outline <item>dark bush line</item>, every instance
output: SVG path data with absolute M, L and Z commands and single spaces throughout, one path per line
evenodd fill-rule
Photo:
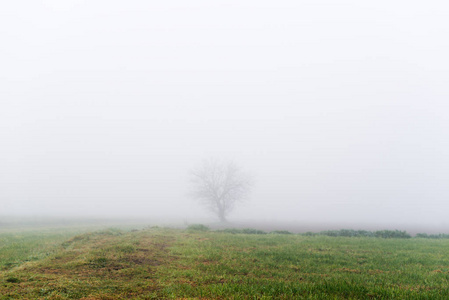
M 265 231 L 249 228 L 240 229 L 234 228 L 225 228 L 227 229 L 217 230 L 215 232 L 227 233 L 234 234 L 266 234 L 266 232 Z
M 413 237 L 405 231 L 395 230 L 386 230 L 372 231 L 362 230 L 342 229 L 340 230 L 332 230 L 322 231 L 317 233 L 311 232 L 302 233 L 301 235 L 308 236 L 319 236 L 342 237 L 366 237 L 389 238 L 403 238 L 407 239 Z M 257 229 L 249 228 L 237 229 L 239 228 L 225 228 L 227 229 L 215 230 L 217 232 L 235 234 L 292 234 L 291 232 L 284 230 L 277 230 L 269 232 Z M 439 239 L 449 239 L 449 234 L 435 234 L 419 233 L 414 237 L 418 238 Z M 201 224 L 192 224 L 187 227 L 187 231 L 202 231 L 200 232 L 211 231 L 208 226 Z
M 274 230 L 276 231 L 272 231 L 269 233 L 274 234 L 292 234 L 291 232 L 284 230 Z
M 391 238 L 411 238 L 411 235 L 405 231 L 393 230 L 370 231 L 362 230 L 355 230 L 344 229 L 340 230 L 336 230 L 322 231 L 318 233 L 307 232 L 302 235 L 311 236 L 324 235 L 338 237 L 338 236 L 349 237 L 368 237 Z M 442 234 L 444 233 L 437 234 L 417 233 L 415 238 L 440 239 L 449 239 L 449 234 Z
M 322 235 L 336 237 L 368 237 L 391 238 L 412 238 L 412 236 L 405 231 L 393 230 L 370 231 L 362 230 L 355 230 L 344 229 L 340 230 L 334 230 L 322 231 L 318 233 L 310 232 L 303 233 L 302 235 L 309 236 L 317 236 Z M 415 238 L 440 239 L 449 239 L 449 234 L 437 234 L 417 233 Z
M 245 228 L 241 229 L 235 228 L 228 228 L 220 230 L 215 230 L 215 232 L 229 233 L 234 234 L 269 234 L 267 233 L 274 234 L 292 234 L 291 232 L 284 230 L 278 230 L 270 232 L 266 232 L 262 230 L 251 228 Z M 187 231 L 196 231 L 201 232 L 210 231 L 210 229 L 208 226 L 201 224 L 193 224 L 186 227 Z
M 291 232 L 284 230 L 277 230 L 269 232 L 264 232 L 266 231 L 250 228 L 239 229 L 235 228 L 229 228 L 221 230 L 216 230 L 216 232 L 230 233 L 233 234 L 292 234 Z
M 341 230 L 334 230 L 322 231 L 317 234 L 306 233 L 305 235 L 323 235 L 337 237 L 368 237 L 389 238 L 411 238 L 411 235 L 405 231 L 393 230 L 385 230 L 375 231 L 359 230 L 343 229 Z
M 261 230 L 250 228 L 239 229 L 235 228 L 229 228 L 222 230 L 218 230 L 218 232 L 230 233 L 235 234 L 267 234 L 266 232 Z
M 436 234 L 419 233 L 415 235 L 417 236 L 415 237 L 420 238 L 437 239 L 447 239 L 449 238 L 449 234 L 442 234 L 444 233 Z

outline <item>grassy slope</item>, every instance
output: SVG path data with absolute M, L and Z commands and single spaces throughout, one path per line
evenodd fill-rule
M 399 239 L 311 237 L 292 235 L 256 235 L 213 233 L 191 233 L 178 230 L 149 229 L 135 232 L 114 230 L 100 231 L 73 236 L 75 232 L 60 232 L 36 234 L 0 234 L 0 268 L 0 299 L 118 299 L 133 298 L 140 299 L 181 298 L 290 299 L 294 298 L 319 299 L 385 299 L 392 298 L 415 299 L 449 299 L 449 240 Z

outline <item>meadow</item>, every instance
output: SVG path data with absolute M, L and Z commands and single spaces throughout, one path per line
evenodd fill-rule
M 269 234 L 260 234 L 256 230 L 215 232 L 194 228 L 187 230 L 151 227 L 152 228 L 88 230 L 84 228 L 4 230 L 0 232 L 0 299 L 449 299 L 449 239 L 356 237 L 288 234 L 282 231 Z

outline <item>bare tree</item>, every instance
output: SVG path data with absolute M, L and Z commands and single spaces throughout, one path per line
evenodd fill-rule
M 236 203 L 245 200 L 250 191 L 251 185 L 250 177 L 242 171 L 242 169 L 232 162 L 225 162 L 213 159 L 206 160 L 197 168 L 191 171 L 191 182 L 193 187 L 192 196 L 207 208 L 217 215 L 221 222 L 226 222 L 226 217 L 234 208 Z

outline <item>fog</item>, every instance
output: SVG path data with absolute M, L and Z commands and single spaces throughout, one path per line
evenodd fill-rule
M 288 222 L 307 224 L 342 224 L 357 228 L 369 224 L 394 227 L 413 226 L 447 229 L 449 162 L 449 85 L 449 5 L 443 1 L 257 1 L 253 0 L 187 1 L 25 0 L 0 3 L 0 216 L 97 216 L 175 219 L 188 222 L 200 219 L 214 220 L 214 216 L 189 197 L 189 170 L 202 160 L 211 157 L 233 160 L 253 175 L 255 182 L 250 198 L 229 216 L 229 221 Z

